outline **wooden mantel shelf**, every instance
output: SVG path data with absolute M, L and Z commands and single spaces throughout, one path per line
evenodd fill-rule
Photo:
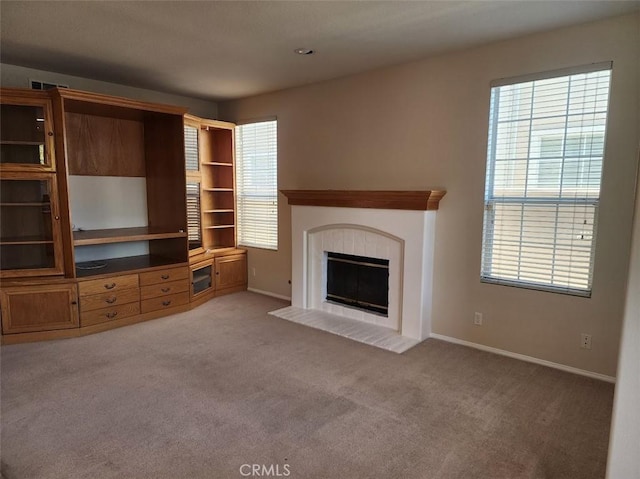
M 398 191 L 328 190 L 279 190 L 288 198 L 289 205 L 319 206 L 338 207 L 387 209 L 418 210 L 438 210 L 439 202 L 446 193 L 444 190 Z

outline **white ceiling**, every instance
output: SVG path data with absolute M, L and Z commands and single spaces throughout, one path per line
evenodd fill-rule
M 437 53 L 640 10 L 640 1 L 557 0 L 551 1 L 198 1 L 53 1 L 35 2 L 2 0 L 0 4 L 0 60 L 6 63 L 212 100 L 232 99 L 329 79 L 421 58 Z M 309 56 L 295 55 L 292 50 L 300 47 L 313 48 L 317 53 Z

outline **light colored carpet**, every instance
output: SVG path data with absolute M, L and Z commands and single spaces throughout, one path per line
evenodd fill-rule
M 400 355 L 266 315 L 269 311 L 285 306 L 284 302 L 247 292 L 218 298 L 190 312 L 82 338 L 2 347 L 1 373 L 2 473 L 6 479 L 60 478 L 241 478 L 242 464 L 278 465 L 280 473 L 290 470 L 289 478 L 420 478 L 435 479 L 604 478 L 613 390 L 610 384 L 431 339 Z

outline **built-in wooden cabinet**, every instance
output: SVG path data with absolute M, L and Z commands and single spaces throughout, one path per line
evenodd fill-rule
M 212 295 L 215 291 L 214 274 L 214 259 L 210 259 L 191 265 L 191 288 L 190 292 L 192 301 L 203 297 Z
M 227 289 L 231 289 L 241 287 L 247 283 L 247 267 L 246 254 L 236 254 L 234 255 L 219 257 L 215 259 L 216 280 L 215 283 L 216 291 L 223 291 Z
M 183 109 L 179 108 L 138 102 L 64 89 L 56 92 L 64 112 L 67 163 L 70 180 L 69 189 L 76 276 L 83 277 L 131 270 L 146 266 L 150 267 L 183 263 L 188 260 L 183 139 Z M 94 197 L 86 202 L 84 196 L 92 188 Z M 133 206 L 126 203 L 130 198 L 136 202 Z
M 79 324 L 78 317 L 78 308 L 77 285 L 72 281 L 52 284 L 16 286 L 12 287 L 3 287 L 0 291 L 0 298 L 2 314 L 2 328 L 3 334 L 25 333 L 77 328 Z
M 13 342 L 50 337 L 69 337 L 189 309 L 220 294 L 246 288 L 246 251 L 236 249 L 234 181 L 234 124 L 188 116 L 183 108 L 65 89 L 54 89 L 46 92 L 14 89 L 1 89 L 0 158 L 0 301 L 2 305 L 2 334 Z M 218 261 L 235 257 L 236 267 L 229 266 L 234 261 Z
M 23 171 L 27 170 L 50 171 L 55 171 L 55 154 L 52 103 L 47 93 L 15 90 L 3 92 L 0 102 L 0 159 L 0 168 L 4 170 Z
M 2 171 L 0 183 L 0 277 L 42 276 L 63 274 L 61 232 L 58 195 L 55 173 L 35 172 Z
M 226 122 L 207 120 L 187 115 L 185 119 L 185 147 L 189 228 L 189 241 L 191 254 L 200 254 L 203 250 L 209 252 L 225 248 L 233 248 L 236 244 L 235 192 L 234 173 L 234 124 Z
M 47 276 L 63 274 L 63 250 L 60 217 L 60 204 L 57 184 L 52 101 L 46 93 L 17 90 L 3 90 L 0 101 L 0 278 Z

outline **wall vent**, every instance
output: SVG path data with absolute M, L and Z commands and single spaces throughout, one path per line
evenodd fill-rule
M 39 90 L 47 90 L 58 87 L 59 88 L 69 88 L 68 85 L 52 83 L 50 82 L 45 82 L 38 80 L 33 80 L 29 79 L 30 89 Z

